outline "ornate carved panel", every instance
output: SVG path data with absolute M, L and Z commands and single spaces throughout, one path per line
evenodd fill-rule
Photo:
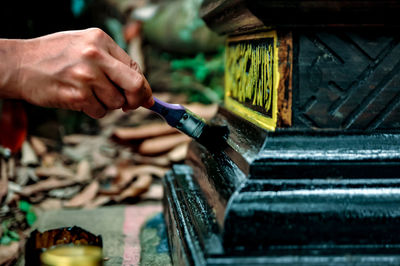
M 297 36 L 298 45 L 297 58 L 298 74 L 294 91 L 294 127 L 324 129 L 329 128 L 371 130 L 378 129 L 400 129 L 400 52 L 399 35 L 387 35 L 370 30 L 363 32 L 340 31 L 334 32 L 323 32 L 319 31 L 302 33 Z

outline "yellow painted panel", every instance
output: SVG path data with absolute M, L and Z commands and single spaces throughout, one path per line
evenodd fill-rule
M 277 119 L 277 92 L 279 81 L 277 38 L 276 31 L 270 31 L 261 33 L 230 38 L 227 42 L 225 65 L 225 106 L 231 111 L 262 128 L 269 130 L 275 130 Z

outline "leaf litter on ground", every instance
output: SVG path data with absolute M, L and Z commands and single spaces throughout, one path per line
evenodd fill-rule
M 76 134 L 64 136 L 60 143 L 40 136 L 28 136 L 20 155 L 13 157 L 10 161 L 1 160 L 0 169 L 0 221 L 7 220 L 11 221 L 7 231 L 1 226 L 0 233 L 0 241 L 11 245 L 0 245 L 0 265 L 4 260 L 8 263 L 18 257 L 26 237 L 24 232 L 34 223 L 37 217 L 35 213 L 63 208 L 96 208 L 104 205 L 132 203 L 137 201 L 156 200 L 160 201 L 163 194 L 162 186 L 160 180 L 170 168 L 172 164 L 181 162 L 185 159 L 190 139 L 165 123 L 159 116 L 144 108 L 140 108 L 134 112 L 126 113 L 116 109 L 99 120 L 101 131 L 95 135 Z M 206 106 L 199 104 L 187 104 L 186 108 L 209 120 L 215 113 L 217 109 L 216 105 Z M 155 96 L 168 102 L 185 103 L 187 98 L 164 93 Z

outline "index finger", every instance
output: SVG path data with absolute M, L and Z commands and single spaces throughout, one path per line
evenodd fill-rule
M 123 107 L 124 110 L 136 109 L 140 106 L 148 107 L 153 102 L 151 89 L 147 81 L 143 75 L 139 72 L 132 69 L 120 61 L 108 54 L 106 54 L 101 62 L 100 67 L 110 80 L 111 80 L 122 89 L 125 95 L 126 101 Z
M 108 50 L 109 54 L 126 65 L 130 67 L 130 68 L 139 72 L 142 74 L 143 74 L 142 70 L 141 70 L 139 65 L 120 47 L 117 43 L 113 41 L 111 37 L 109 37 Z
M 154 105 L 154 98 L 152 96 L 152 91 L 148 82 L 145 78 L 144 81 L 144 86 L 146 93 L 144 94 L 151 95 L 149 96 L 147 101 L 143 102 L 142 106 L 146 108 L 149 108 Z M 123 111 L 127 111 L 131 109 L 132 109 L 129 105 L 128 103 L 125 103 L 123 107 L 122 106 Z M 132 92 L 126 92 L 129 94 Z
M 115 42 L 113 41 L 111 37 L 109 37 L 108 50 L 109 54 L 113 57 L 119 61 L 120 61 L 126 65 L 130 67 L 129 68 L 134 70 L 138 72 L 143 76 L 144 80 L 144 84 L 145 90 L 147 93 L 145 94 L 151 95 L 152 91 L 150 86 L 147 80 L 144 76 L 142 70 L 141 70 L 139 65 Z M 154 100 L 151 96 L 147 102 L 142 105 L 147 108 L 152 106 L 153 104 L 154 106 Z M 127 103 L 123 106 L 123 110 L 126 111 L 130 109 L 132 109 L 132 107 L 130 107 L 129 103 Z

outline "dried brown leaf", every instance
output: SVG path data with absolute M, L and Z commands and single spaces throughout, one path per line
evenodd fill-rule
M 49 178 L 49 179 L 41 181 L 35 184 L 24 187 L 21 192 L 18 193 L 22 195 L 23 196 L 30 196 L 36 193 L 41 192 L 47 191 L 51 189 L 59 188 L 69 186 L 75 184 L 75 181 L 71 179 L 65 179 Z
M 63 199 L 69 199 L 73 197 L 77 194 L 78 194 L 81 189 L 81 184 L 77 185 L 76 185 L 58 189 L 53 189 L 48 192 L 48 195 L 51 197 Z
M 113 198 L 116 202 L 120 202 L 124 200 L 124 199 L 137 197 L 148 190 L 152 182 L 152 178 L 151 175 L 145 174 L 144 175 L 140 175 L 132 184 L 119 195 Z
M 0 203 L 2 202 L 4 197 L 7 196 L 8 192 L 8 182 L 7 169 L 7 165 L 5 161 L 6 160 L 0 159 L 1 160 L 0 167 Z
M 155 156 L 145 156 L 135 153 L 136 154 L 132 154 L 131 157 L 135 163 L 140 164 L 149 164 L 164 167 L 166 167 L 170 165 L 170 160 L 167 155 Z
M 59 155 L 55 153 L 47 153 L 42 156 L 42 167 L 44 167 L 49 168 L 54 166 L 57 159 Z
M 207 120 L 212 119 L 210 118 L 214 117 L 218 110 L 218 105 L 216 104 L 206 105 L 198 103 L 192 103 L 190 104 L 184 104 L 184 105 L 186 108 L 200 117 L 201 117 Z
M 8 164 L 6 160 L 0 157 L 0 177 L 3 178 L 8 179 Z
M 168 170 L 168 168 L 164 168 L 152 165 L 141 165 L 137 166 L 131 166 L 125 167 L 121 169 L 120 170 L 119 178 L 116 180 L 117 184 L 121 187 L 124 187 L 130 183 L 135 177 L 142 175 L 153 175 L 157 177 L 162 178 Z
M 95 180 L 89 185 L 83 189 L 81 193 L 78 194 L 66 203 L 63 205 L 66 207 L 78 207 L 82 206 L 88 202 L 89 202 L 95 198 L 99 189 L 99 185 L 98 181 Z
M 104 205 L 111 201 L 111 197 L 106 195 L 100 195 L 95 198 L 95 199 L 88 203 L 84 205 L 84 208 L 91 209 L 99 207 Z
M 177 129 L 173 128 L 167 124 L 165 123 L 153 123 L 151 124 L 143 125 L 136 127 L 120 128 L 116 128 L 114 131 L 114 136 L 115 136 L 121 140 L 137 140 L 155 137 L 169 134 L 178 132 L 177 131 Z
M 61 209 L 62 207 L 62 200 L 53 198 L 48 198 L 41 202 L 40 204 L 36 205 L 37 207 L 44 211 L 53 210 Z
M 60 165 L 61 166 L 45 167 L 40 167 L 36 168 L 35 172 L 37 176 L 42 177 L 51 177 L 49 176 L 56 177 L 66 179 L 73 179 L 75 176 L 73 172 L 68 168 Z
M 103 180 L 107 180 L 116 178 L 118 175 L 118 169 L 116 165 L 113 164 L 108 166 L 99 174 L 98 178 L 103 181 Z
M 8 187 L 9 191 L 15 192 L 19 192 L 22 191 L 23 186 L 20 185 L 11 181 L 8 182 Z
M 22 154 L 21 159 L 20 161 L 23 166 L 36 165 L 40 164 L 39 163 L 38 157 L 31 146 L 28 141 L 25 141 L 22 146 L 21 153 Z
M 79 162 L 77 166 L 77 170 L 76 174 L 75 179 L 77 182 L 86 182 L 92 179 L 91 166 L 88 160 L 83 160 Z
M 141 199 L 146 200 L 161 200 L 163 197 L 163 188 L 161 184 L 152 183 L 149 189 L 149 190 L 144 193 L 140 196 Z
M 119 174 L 117 178 L 116 180 L 115 178 L 114 185 L 116 185 L 118 187 L 123 189 L 124 188 L 130 183 L 131 183 L 134 178 L 139 175 L 137 166 L 133 166 L 129 167 L 124 167 L 120 169 L 119 170 Z
M 160 93 L 153 93 L 153 97 L 154 96 L 161 100 L 165 102 L 177 104 L 182 104 L 187 103 L 187 95 L 183 94 L 173 94 L 169 92 L 162 92 Z
M 16 164 L 15 159 L 16 158 L 12 157 L 10 159 L 9 157 L 7 164 L 7 169 L 6 167 L 7 171 L 8 179 L 10 180 L 14 180 L 16 173 Z
M 130 112 L 128 118 L 127 122 L 125 123 L 129 125 L 141 123 L 153 115 L 154 117 L 154 112 L 146 108 L 141 107 L 141 108 L 136 109 L 134 112 Z M 161 118 L 157 117 L 158 118 L 161 120 Z
M 172 134 L 174 135 L 170 135 L 147 139 L 141 143 L 141 144 L 138 149 L 139 153 L 143 155 L 153 155 L 157 154 L 164 153 L 183 143 L 186 143 L 190 141 L 190 139 L 188 136 L 181 134 Z
M 109 165 L 114 161 L 110 158 L 105 156 L 101 153 L 97 151 L 94 151 L 92 154 L 93 165 L 93 169 L 97 169 L 105 167 L 108 165 Z
M 141 165 L 137 166 L 120 166 L 119 171 L 118 177 L 114 181 L 109 187 L 103 187 L 100 189 L 100 193 L 106 195 L 113 195 L 120 194 L 122 190 L 126 188 L 136 177 L 143 175 L 150 175 L 162 178 L 169 169 L 152 165 Z
M 43 192 L 39 192 L 39 193 L 32 194 L 32 195 L 27 198 L 29 198 L 29 202 L 34 204 L 38 204 L 44 200 L 45 200 L 46 196 L 47 195 Z
M 123 189 L 124 188 L 116 184 L 111 184 L 108 186 L 102 186 L 99 190 L 99 194 L 106 195 L 118 195 Z
M 140 34 L 140 27 L 139 25 L 139 30 L 137 30 L 138 35 L 137 35 L 128 42 L 128 52 L 132 59 L 139 65 L 140 69 L 144 72 L 146 71 L 145 59 L 144 58 L 142 40 L 143 39 L 141 35 Z M 136 21 L 135 23 L 140 24 L 141 24 Z
M 139 108 L 132 112 L 126 113 L 121 110 L 123 109 L 119 109 L 108 112 L 106 116 L 98 120 L 98 121 L 100 125 L 103 129 L 113 128 L 121 122 L 128 125 L 139 123 L 143 123 L 143 121 L 150 115 L 154 113 L 148 109 L 144 108 Z
M 21 243 L 19 242 L 13 242 L 9 245 L 0 245 L 0 265 L 9 265 L 18 258 L 20 251 L 20 247 Z
M 184 160 L 187 154 L 188 146 L 190 144 L 186 143 L 182 143 L 184 144 L 181 144 L 176 147 L 167 154 L 168 159 L 172 161 L 173 162 L 178 162 Z
M 65 144 L 72 145 L 76 145 L 86 141 L 91 138 L 91 136 L 80 134 L 71 134 L 73 135 L 64 136 L 63 139 L 63 143 Z
M 18 185 L 23 186 L 24 186 L 31 180 L 35 182 L 36 182 L 40 181 L 35 172 L 35 169 L 31 167 L 25 167 L 21 166 L 16 169 L 17 171 L 16 179 L 15 181 Z
M 10 205 L 16 203 L 18 204 L 19 199 L 20 201 L 20 196 L 15 193 L 17 192 L 10 190 L 12 189 L 9 189 L 8 194 L 6 198 L 4 203 L 5 205 L 9 205 L 12 206 Z
M 42 156 L 47 153 L 47 147 L 43 141 L 40 138 L 33 136 L 30 138 L 30 142 L 33 149 L 38 156 Z
M 112 125 L 115 125 L 117 121 L 128 115 L 120 109 L 116 109 L 118 110 L 113 110 L 109 112 L 102 118 L 98 120 L 98 121 L 102 128 Z

